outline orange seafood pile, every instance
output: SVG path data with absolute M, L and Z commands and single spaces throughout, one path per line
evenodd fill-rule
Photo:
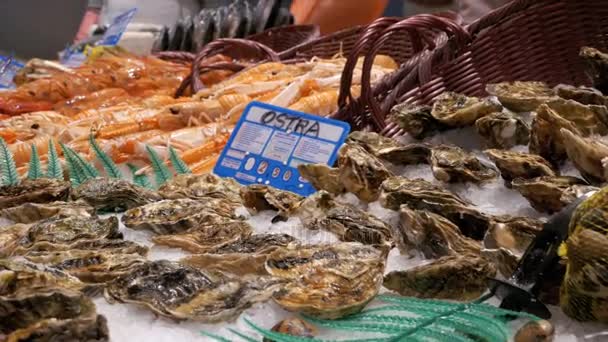
M 168 158 L 168 147 L 174 148 L 194 173 L 210 172 L 228 139 L 232 129 L 248 103 L 255 100 L 318 115 L 327 115 L 337 110 L 340 81 L 345 62 L 344 58 L 316 59 L 306 62 L 291 64 L 272 62 L 255 65 L 229 77 L 226 72 L 222 78 L 217 75 L 206 80 L 204 89 L 192 96 L 176 98 L 170 96 L 188 72 L 184 66 L 149 58 L 128 57 L 123 61 L 113 55 L 107 59 L 101 58 L 90 64 L 74 70 L 77 76 L 73 78 L 67 77 L 68 71 L 55 71 L 46 78 L 24 82 L 15 91 L 1 96 L 2 105 L 22 97 L 28 100 L 6 114 L 16 114 L 15 109 L 38 106 L 38 110 L 0 120 L 0 135 L 9 145 L 20 173 L 26 174 L 32 145 L 36 145 L 43 164 L 46 160 L 49 139 L 65 145 L 94 161 L 88 139 L 92 132 L 101 148 L 119 164 L 126 162 L 145 167 L 148 162 L 146 146 L 153 147 L 160 156 Z M 374 83 L 398 67 L 390 57 L 377 56 L 371 74 L 371 79 Z M 353 96 L 360 96 L 361 62 L 355 68 L 351 91 Z M 49 109 L 40 105 L 47 102 L 52 104 Z M 6 107 L 0 106 L 6 113 Z M 144 167 L 143 172 L 150 168 Z

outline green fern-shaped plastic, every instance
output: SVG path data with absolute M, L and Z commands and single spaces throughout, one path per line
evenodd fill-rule
M 177 174 L 188 174 L 192 173 L 188 166 L 186 164 L 179 156 L 173 147 L 169 147 L 169 156 L 171 163 Z
M 146 174 L 137 174 L 138 168 L 134 165 L 129 163 L 127 165 L 131 172 L 133 183 L 139 186 L 147 188 L 152 189 L 153 187 L 151 183 Z
M 104 169 L 109 177 L 119 179 L 123 177 L 122 173 L 120 171 L 117 166 L 111 158 L 111 157 L 104 152 L 97 143 L 92 133 L 89 137 L 89 142 L 97 158 L 101 163 Z
M 539 318 L 527 313 L 510 311 L 481 303 L 493 295 L 490 294 L 470 303 L 457 303 L 437 300 L 381 295 L 376 298 L 386 305 L 365 310 L 359 313 L 336 320 L 322 320 L 309 317 L 305 317 L 309 322 L 320 327 L 344 332 L 345 337 L 358 333 L 374 337 L 343 339 L 338 341 L 361 342 L 377 342 L 418 341 L 422 340 L 431 341 L 473 342 L 477 341 L 500 342 L 507 341 L 510 335 L 508 323 L 513 317 L 517 317 L 538 320 Z M 333 342 L 338 340 L 331 340 L 311 339 L 283 334 L 262 328 L 245 318 L 245 322 L 256 332 L 271 340 L 278 342 Z M 231 329 L 230 331 L 245 341 L 253 341 L 254 337 Z M 202 333 L 218 341 L 224 341 L 224 337 L 206 333 Z
M 158 186 L 159 186 L 171 179 L 171 173 L 167 166 L 165 165 L 163 161 L 154 149 L 147 145 L 146 144 L 146 149 L 148 153 L 155 175 L 156 182 Z
M 30 161 L 28 167 L 28 171 L 27 178 L 30 179 L 35 179 L 42 178 L 43 176 L 39 154 L 36 146 L 32 144 L 31 146 L 31 150 Z
M 17 185 L 19 182 L 19 178 L 15 163 L 12 154 L 9 149 L 4 139 L 0 137 L 0 161 L 1 183 L 3 185 Z
M 99 172 L 92 163 L 88 162 L 85 158 L 72 149 L 68 147 L 66 147 L 68 151 L 73 157 L 76 163 L 81 167 L 85 174 L 87 178 L 87 179 L 99 177 L 100 176 Z
M 72 154 L 69 148 L 63 144 L 60 145 L 62 149 L 68 170 L 70 181 L 73 187 L 76 187 L 84 182 L 87 178 L 87 177 L 83 168 Z
M 49 140 L 48 155 L 48 159 L 46 177 L 51 178 L 63 180 L 63 170 L 61 166 L 60 160 L 53 140 Z

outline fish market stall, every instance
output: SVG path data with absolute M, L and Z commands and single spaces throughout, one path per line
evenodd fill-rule
M 82 65 L 74 67 L 54 61 L 32 59 L 13 77 L 16 87 L 0 94 L 0 341 L 413 341 L 601 341 L 607 337 L 606 290 L 608 180 L 608 42 L 596 38 L 608 34 L 608 25 L 593 24 L 608 16 L 608 6 L 601 1 L 517 1 L 469 26 L 462 27 L 452 15 L 379 19 L 371 25 L 311 39 L 310 29 L 293 26 L 244 39 L 215 39 L 193 54 L 175 51 L 140 57 L 114 45 L 88 48 Z M 513 30 L 545 28 L 547 22 L 556 23 L 555 32 L 544 32 L 543 40 L 526 34 L 527 45 L 513 44 Z M 578 23 L 582 27 L 559 26 L 560 20 Z M 546 47 L 560 52 L 542 53 Z

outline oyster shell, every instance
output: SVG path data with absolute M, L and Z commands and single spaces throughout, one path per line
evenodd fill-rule
M 554 89 L 557 95 L 562 98 L 569 100 L 573 100 L 586 105 L 608 105 L 608 99 L 598 90 L 594 88 L 582 86 L 578 87 L 573 86 L 569 85 L 559 84 Z
M 103 250 L 104 252 L 113 253 L 138 254 L 142 256 L 146 256 L 149 250 L 148 247 L 140 245 L 132 241 L 119 239 L 104 239 L 88 240 L 78 240 L 70 244 L 38 244 L 28 249 L 28 252 L 24 255 L 29 255 L 35 252 L 47 252 L 70 251 L 77 251 L 82 250 L 86 251 Z
M 47 265 L 54 268 L 62 270 L 78 278 L 85 283 L 103 283 L 111 280 L 118 276 L 129 272 L 133 267 L 146 261 L 145 257 L 135 253 L 122 253 L 118 250 L 107 251 L 103 250 L 67 250 L 69 251 L 46 252 L 30 252 L 24 257 L 29 261 Z
M 566 153 L 563 141 L 560 132 L 560 128 L 565 128 L 576 134 L 583 136 L 587 136 L 591 134 L 604 134 L 608 133 L 606 123 L 608 113 L 608 109 L 604 106 L 586 106 L 570 100 L 566 101 L 561 99 L 549 102 L 538 107 L 537 114 L 532 123 L 532 128 L 529 147 L 530 152 L 538 154 L 542 156 L 554 164 L 556 164 L 566 158 Z
M 240 201 L 239 193 L 241 185 L 232 178 L 225 178 L 219 177 L 210 173 L 201 175 L 189 174 L 182 174 L 176 176 L 159 187 L 158 191 L 160 195 L 166 199 L 178 199 L 182 198 L 199 199 L 213 198 L 224 199 L 239 205 Z
M 112 216 L 105 219 L 97 218 L 95 219 L 84 217 L 51 218 L 44 220 L 32 225 L 20 243 L 20 250 L 27 250 L 33 248 L 42 248 L 39 246 L 56 245 L 68 245 L 79 240 L 114 239 L 122 238 L 122 233 L 119 232 L 119 223 L 116 217 Z
M 430 160 L 432 171 L 436 179 L 445 182 L 469 182 L 478 183 L 487 181 L 496 178 L 497 174 L 496 170 L 484 164 L 471 154 L 466 152 L 460 148 L 456 146 L 441 145 L 433 148 L 431 153 Z
M 494 266 L 483 258 L 477 255 L 449 255 L 436 260 L 431 263 L 413 268 L 406 271 L 393 271 L 384 277 L 384 287 L 405 296 L 424 298 L 447 299 L 465 301 L 476 299 L 487 290 L 488 278 L 495 276 L 496 270 Z
M 44 291 L 48 289 L 59 288 L 87 292 L 87 285 L 83 283 L 77 278 L 57 269 L 24 261 L 25 262 L 18 262 L 5 259 L 0 259 L 0 296 L 17 296 L 34 292 Z
M 491 95 L 496 96 L 502 105 L 511 110 L 517 112 L 527 112 L 534 111 L 541 104 L 555 97 L 553 90 L 546 84 L 542 82 L 526 81 L 527 82 L 516 81 L 514 82 L 507 82 L 495 84 L 488 84 L 486 87 L 486 92 Z
M 354 131 L 348 137 L 347 142 L 358 144 L 364 148 L 370 153 L 376 157 L 396 165 L 403 165 L 427 163 L 431 150 L 431 146 L 423 143 L 417 143 L 404 145 L 393 139 L 385 137 L 373 132 Z
M 9 226 L 0 228 L 0 258 L 4 258 L 13 255 L 14 251 L 19 247 L 20 242 L 27 233 L 30 225 L 20 224 L 16 224 Z
M 101 211 L 121 211 L 133 208 L 160 200 L 162 198 L 155 192 L 138 186 L 127 180 L 108 178 L 94 178 L 86 181 L 72 191 L 72 198 L 77 200 L 80 199 L 92 206 Z
M 510 277 L 513 273 L 519 261 L 532 241 L 543 228 L 543 221 L 524 217 L 500 216 L 495 216 L 484 238 L 483 243 L 484 249 L 481 253 L 489 259 L 493 260 L 499 271 L 504 277 Z
M 274 295 L 275 300 L 283 309 L 302 313 L 324 319 L 335 319 L 358 312 L 377 294 L 380 288 L 384 269 L 385 259 L 381 252 L 371 247 L 355 243 L 340 243 L 331 245 L 304 246 L 292 245 L 286 248 L 278 249 L 269 255 L 266 264 L 267 271 L 273 276 L 291 280 Z
M 382 194 L 380 198 L 381 205 L 389 209 L 398 210 L 403 205 L 407 205 L 410 209 L 421 210 L 425 210 L 442 216 L 446 218 L 456 225 L 465 236 L 478 240 L 482 240 L 490 222 L 490 217 L 472 208 L 471 203 L 464 200 L 455 194 L 447 190 L 432 184 L 422 179 L 414 179 L 412 180 L 401 177 L 393 177 L 382 183 Z
M 45 178 L 31 180 L 26 178 L 17 185 L 10 185 L 0 186 L 0 209 L 8 208 L 20 205 L 24 203 L 46 203 L 56 201 L 63 201 L 67 200 L 70 192 L 70 183 L 60 180 Z
M 311 196 L 307 197 L 301 204 L 295 213 L 301 220 L 305 228 L 313 230 L 322 229 L 334 233 L 343 241 L 354 241 L 383 248 L 392 246 L 392 230 L 388 224 L 374 216 L 358 208 L 351 205 L 340 203 L 332 198 L 330 194 L 324 191 L 319 191 Z
M 163 260 L 144 263 L 134 269 L 128 274 L 118 277 L 107 285 L 105 295 L 109 301 L 127 302 L 142 305 L 161 315 L 177 319 L 186 319 L 209 323 L 234 320 L 244 310 L 256 303 L 268 300 L 284 281 L 266 277 L 239 279 L 230 278 L 217 273 L 210 273 L 201 271 L 194 268 L 167 261 Z
M 255 184 L 240 188 L 240 196 L 245 207 L 251 210 L 253 213 L 266 210 L 273 210 L 277 211 L 281 214 L 287 215 L 293 211 L 304 197 L 294 193 L 277 189 L 276 188 L 264 185 Z
M 442 216 L 422 210 L 412 210 L 403 205 L 399 212 L 400 218 L 400 222 L 395 233 L 397 244 L 401 251 L 406 254 L 410 252 L 412 248 L 420 251 L 425 258 L 432 259 L 454 254 L 458 255 L 465 254 L 479 255 L 481 248 L 480 243 L 462 235 L 458 227 Z
M 475 126 L 478 133 L 485 141 L 488 146 L 494 148 L 500 148 L 507 149 L 517 145 L 527 145 L 529 141 L 530 131 L 529 125 L 521 118 L 509 113 L 494 113 L 480 118 L 475 122 Z
M 306 321 L 296 317 L 291 317 L 278 322 L 272 327 L 271 331 L 289 335 L 301 337 L 312 338 L 319 333 L 318 332 L 317 328 Z M 274 342 L 268 338 L 264 338 L 262 342 Z
M 608 145 L 596 138 L 584 138 L 566 129 L 562 128 L 560 131 L 568 157 L 586 180 L 595 183 L 601 183 L 607 181 L 602 160 L 608 156 Z
M 475 97 L 468 97 L 461 94 L 450 92 L 444 92 L 435 99 L 431 112 L 431 115 L 438 121 L 448 126 L 455 127 L 470 126 L 479 118 L 492 113 L 501 111 L 502 107 L 499 103 L 495 102 L 488 98 L 482 99 Z
M 514 342 L 552 342 L 555 334 L 555 330 L 553 326 L 550 321 L 544 320 L 537 321 L 531 321 L 527 323 L 518 330 L 513 338 Z
M 333 194 L 342 194 L 346 189 L 340 180 L 340 170 L 337 168 L 331 168 L 326 165 L 320 164 L 301 164 L 297 166 L 300 176 L 310 182 L 313 187 L 318 190 L 324 190 Z
M 57 201 L 56 202 L 44 203 L 24 203 L 18 206 L 2 209 L 0 211 L 0 216 L 17 223 L 31 223 L 56 216 L 63 217 L 73 216 L 90 217 L 95 214 L 95 209 L 84 202 L 80 201 L 67 202 Z
M 252 227 L 245 221 L 238 221 L 232 220 L 226 221 L 222 218 L 211 218 L 214 216 L 206 216 L 209 222 L 203 223 L 179 234 L 173 234 L 153 236 L 152 240 L 155 244 L 182 249 L 194 253 L 203 253 L 210 249 L 218 248 L 227 244 L 233 243 L 250 235 L 252 231 Z
M 291 236 L 284 234 L 260 234 L 241 238 L 234 242 L 215 248 L 199 251 L 207 254 L 199 254 L 186 257 L 180 260 L 180 263 L 202 269 L 213 269 L 240 275 L 251 274 L 268 275 L 264 266 L 268 254 L 280 247 L 285 247 L 296 239 Z
M 565 176 L 557 176 L 555 177 L 539 177 L 531 179 L 517 179 L 512 181 L 512 187 L 516 190 L 529 201 L 531 206 L 538 211 L 542 212 L 553 213 L 557 212 L 576 199 L 576 194 L 586 192 L 595 188 L 587 185 L 584 180 L 575 177 Z
M 597 49 L 590 47 L 583 47 L 580 52 L 580 55 L 586 64 L 586 73 L 590 76 L 593 81 L 594 87 L 601 91 L 603 93 L 608 93 L 608 54 L 602 52 Z
M 519 178 L 527 179 L 545 176 L 552 177 L 557 175 L 550 163 L 539 155 L 524 153 L 492 149 L 484 151 L 484 152 L 495 164 L 500 171 L 502 178 L 505 179 L 510 187 L 510 181 Z
M 157 202 L 148 204 L 128 210 L 122 217 L 123 224 L 129 228 L 141 230 L 149 230 L 159 234 L 170 234 L 183 232 L 189 229 L 197 227 L 202 224 L 223 223 L 238 218 L 235 213 L 236 208 L 233 203 L 220 199 L 209 199 L 205 201 L 201 201 L 183 198 L 185 199 L 164 200 Z
M 391 119 L 402 129 L 416 139 L 421 139 L 435 134 L 436 133 L 447 129 L 448 127 L 440 122 L 431 115 L 432 108 L 430 106 L 422 105 L 414 105 L 406 103 L 395 105 L 391 110 Z
M 9 341 L 108 341 L 109 337 L 107 325 L 105 318 L 96 314 L 95 304 L 81 293 L 62 289 L 55 289 L 47 292 L 27 293 L 13 297 L 0 297 L 0 336 L 4 335 L 4 340 Z
M 343 189 L 356 195 L 363 201 L 371 202 L 376 200 L 379 194 L 378 187 L 384 180 L 392 175 L 390 171 L 386 168 L 378 158 L 367 152 L 364 148 L 357 144 L 347 143 L 340 150 L 337 165 L 337 169 L 319 165 L 312 166 L 308 165 L 299 165 L 298 170 L 301 176 L 310 182 L 318 190 L 325 190 L 332 193 L 337 194 L 341 193 Z

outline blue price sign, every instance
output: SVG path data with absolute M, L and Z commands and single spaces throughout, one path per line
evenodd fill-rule
M 332 165 L 336 160 L 338 151 L 344 142 L 350 130 L 350 126 L 344 122 L 311 115 L 254 101 L 248 105 L 231 135 L 215 166 L 214 171 L 218 176 L 231 177 L 243 184 L 264 184 L 306 196 L 316 191 L 311 184 L 300 177 L 297 166 L 301 164 L 316 163 Z
M 17 61 L 12 57 L 0 56 L 0 89 L 10 89 L 15 87 L 13 80 L 14 76 L 16 75 L 18 71 L 24 67 L 24 65 L 18 61 Z
M 115 46 L 119 41 L 124 32 L 137 11 L 137 8 L 134 8 L 116 17 L 106 31 L 104 35 L 100 41 L 96 42 L 96 45 L 109 46 Z

